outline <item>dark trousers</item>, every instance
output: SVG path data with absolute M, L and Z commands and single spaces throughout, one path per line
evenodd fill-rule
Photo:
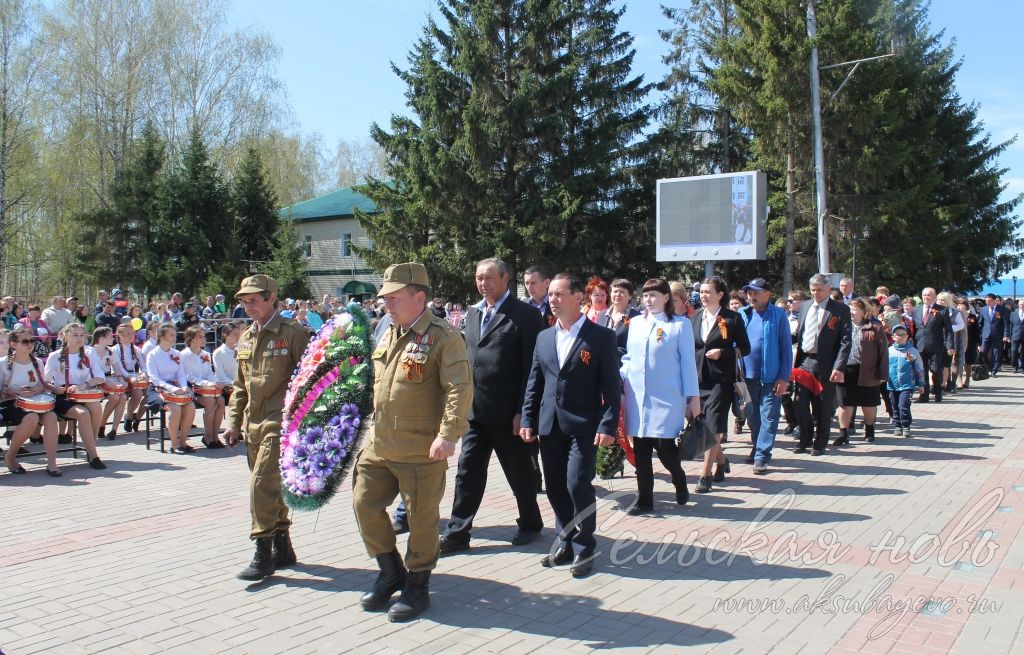
M 654 483 L 652 453 L 656 452 L 663 466 L 670 472 L 673 484 L 677 490 L 681 490 L 686 484 L 686 479 L 679 460 L 679 449 L 674 439 L 665 439 L 637 437 L 633 439 L 636 466 L 635 464 L 639 496 L 637 504 L 641 506 L 649 506 L 653 504 L 653 489 Z
M 800 429 L 800 447 L 805 448 L 810 447 L 823 451 L 828 442 L 832 419 L 835 409 L 835 385 L 827 380 L 832 370 L 819 373 L 819 366 L 817 358 L 806 355 L 799 368 L 814 374 L 822 385 L 821 394 L 816 396 L 803 385 L 797 385 L 796 406 Z
M 922 396 L 926 400 L 932 391 L 937 401 L 942 401 L 942 385 L 943 353 L 936 353 L 925 351 L 921 351 L 922 363 L 926 372 L 924 382 L 924 390 Z
M 564 434 L 556 422 L 551 433 L 540 437 L 540 450 L 544 474 L 547 497 L 556 517 L 556 536 L 565 546 L 572 546 L 575 556 L 588 557 L 593 554 L 596 544 L 596 496 L 592 481 L 595 475 L 596 451 L 593 434 L 582 436 Z
M 783 415 L 788 427 L 797 427 L 799 422 L 794 401 L 793 394 L 787 392 L 782 398 L 781 404 Z
M 888 393 L 893 410 L 894 425 L 898 428 L 910 428 L 912 420 L 911 407 L 914 390 L 908 389 L 909 390 L 889 391 Z
M 1024 339 L 1018 339 L 1011 342 L 1011 364 L 1016 371 L 1024 367 Z
M 467 432 L 463 438 L 455 485 L 453 507 L 445 534 L 448 540 L 468 543 L 474 518 L 480 507 L 486 486 L 488 469 L 492 452 L 496 453 L 499 462 L 518 505 L 519 516 L 517 523 L 520 529 L 527 531 L 540 531 L 544 525 L 537 501 L 536 486 L 536 476 L 532 459 L 532 447 L 512 433 L 512 424 L 486 425 L 471 421 Z
M 983 345 L 983 355 L 986 362 L 990 368 L 990 372 L 994 374 L 998 372 L 1002 362 L 1002 340 L 998 340 L 993 338 L 985 341 Z

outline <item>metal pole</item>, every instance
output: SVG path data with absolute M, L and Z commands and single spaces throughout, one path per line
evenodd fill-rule
M 830 272 L 829 250 L 825 217 L 827 212 L 822 130 L 818 49 L 812 45 L 810 65 L 810 72 L 814 141 L 815 180 L 817 208 L 818 246 L 818 271 L 826 274 Z M 813 42 L 817 33 L 814 0 L 807 0 L 807 26 L 808 36 Z
M 705 260 L 705 279 L 712 277 L 714 275 L 713 266 L 713 260 Z

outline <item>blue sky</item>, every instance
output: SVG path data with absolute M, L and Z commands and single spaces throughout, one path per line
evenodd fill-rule
M 279 71 L 295 114 L 296 128 L 306 132 L 319 132 L 329 146 L 341 138 L 365 138 L 372 121 L 386 126 L 392 113 L 404 113 L 404 87 L 390 69 L 390 60 L 405 68 L 407 50 L 420 33 L 426 18 L 435 6 L 434 0 L 291 0 L 236 0 L 229 16 L 237 26 L 254 26 L 271 34 L 282 50 Z M 1024 86 L 1020 69 L 1022 57 L 1020 25 L 1024 22 L 1024 4 L 1017 0 L 933 0 L 929 16 L 933 31 L 945 30 L 945 40 L 955 39 L 955 50 L 963 62 L 956 84 L 963 98 L 979 104 L 981 118 L 994 141 L 1004 141 L 1024 131 Z M 656 30 L 665 26 L 657 0 L 631 0 L 620 25 L 635 36 L 635 69 L 649 80 L 661 79 L 664 69 L 660 59 L 666 49 Z M 1004 153 L 999 163 L 1006 169 L 1007 197 L 1024 192 L 1024 142 L 1017 142 Z M 665 3 L 682 7 L 686 0 Z

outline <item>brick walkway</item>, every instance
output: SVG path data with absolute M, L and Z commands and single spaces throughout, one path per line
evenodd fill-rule
M 402 627 L 360 610 L 357 599 L 376 574 L 357 537 L 348 484 L 321 514 L 298 514 L 292 534 L 302 563 L 254 586 L 233 577 L 249 560 L 246 466 L 240 450 L 202 451 L 187 457 L 144 450 L 140 434 L 100 447 L 110 469 L 100 473 L 61 457 L 65 476 L 56 482 L 44 475 L 42 458 L 23 460 L 29 475 L 0 474 L 0 492 L 6 512 L 0 537 L 0 648 L 6 655 L 100 653 L 431 653 L 616 652 L 813 653 L 1024 653 L 1021 631 L 1024 614 L 1024 443 L 1017 437 L 1024 377 L 1006 374 L 938 404 L 915 405 L 915 439 L 894 438 L 886 425 L 872 446 L 854 437 L 854 446 L 818 459 L 780 450 L 767 477 L 755 477 L 741 461 L 747 448 L 735 439 L 727 445 L 734 471 L 726 483 L 682 509 L 676 508 L 666 475 L 660 475 L 656 486 L 657 518 L 632 518 L 616 508 L 632 501 L 633 477 L 600 483 L 598 511 L 601 556 L 594 575 L 581 581 L 537 564 L 547 544 L 511 547 L 515 505 L 495 461 L 471 551 L 442 560 L 432 579 L 432 608 L 422 619 Z M 693 486 L 697 462 L 686 465 Z M 552 525 L 551 511 L 541 498 L 547 524 Z M 443 517 L 450 505 L 452 466 Z

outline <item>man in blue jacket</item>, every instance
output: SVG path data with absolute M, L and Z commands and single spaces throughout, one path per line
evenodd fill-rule
M 979 325 L 981 329 L 981 344 L 985 361 L 989 364 L 992 377 L 996 376 L 1000 369 L 1004 344 L 1009 345 L 1011 330 L 1010 312 L 1001 304 L 993 292 L 986 295 L 986 306 L 979 311 Z
M 739 312 L 746 327 L 751 349 L 749 355 L 743 358 L 744 379 L 752 399 L 747 409 L 752 445 L 751 454 L 747 461 L 754 464 L 753 472 L 758 475 L 767 474 L 767 466 L 770 461 L 779 423 L 782 399 L 788 388 L 793 363 L 792 337 L 789 321 L 784 311 L 771 303 L 771 293 L 764 278 L 756 278 L 743 287 L 750 303 Z

